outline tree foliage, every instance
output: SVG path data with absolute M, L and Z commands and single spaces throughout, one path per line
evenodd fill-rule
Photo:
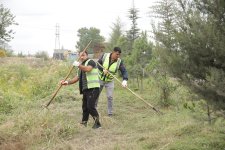
M 125 60 L 127 64 L 127 68 L 129 72 L 129 77 L 133 78 L 137 78 L 138 83 L 140 78 L 141 82 L 142 80 L 145 75 L 144 71 L 147 65 L 150 63 L 151 59 L 152 49 L 153 45 L 152 43 L 148 41 L 147 37 L 147 33 L 146 32 L 142 32 L 139 38 L 135 40 L 133 48 L 133 51 L 131 55 L 127 56 Z M 141 87 L 143 87 L 142 85 Z M 138 84 L 139 86 L 139 83 Z
M 131 24 L 131 29 L 127 31 L 127 37 L 130 43 L 130 47 L 129 48 L 130 52 L 132 51 L 132 47 L 135 40 L 136 39 L 138 38 L 140 33 L 139 34 L 140 29 L 138 27 L 137 23 L 137 19 L 139 18 L 138 14 L 139 10 L 135 8 L 134 4 L 133 7 L 129 9 L 129 16 L 128 16 L 132 23 Z
M 83 27 L 85 28 L 81 28 L 78 30 L 78 34 L 77 36 L 79 37 L 79 41 L 77 42 L 76 49 L 77 47 L 80 51 L 84 49 L 91 40 L 92 40 L 92 42 L 90 46 L 89 45 L 90 50 L 91 48 L 92 50 L 95 45 L 103 44 L 104 40 L 105 41 L 104 37 L 100 35 L 100 30 L 96 28 L 92 27 L 88 29 L 89 28 Z
M 220 105 L 214 102 L 225 102 L 225 92 L 224 87 L 225 81 L 224 77 L 225 71 L 225 32 L 225 2 L 222 0 L 213 1 L 207 0 L 195 0 L 191 1 L 187 0 L 161 0 L 152 8 L 159 21 L 158 27 L 153 26 L 156 40 L 159 45 L 159 50 L 162 51 L 160 58 L 168 72 L 172 73 L 174 77 L 179 77 L 184 83 L 188 85 L 197 93 L 206 99 L 213 102 L 218 106 L 223 106 L 225 110 L 225 105 Z
M 122 30 L 123 26 L 121 22 L 121 19 L 118 17 L 115 23 L 113 23 L 113 26 L 111 28 L 112 31 L 110 35 L 108 43 L 109 43 L 107 47 L 107 49 L 111 50 L 116 46 L 120 46 L 118 45 L 119 43 L 120 38 L 123 36 L 123 28 Z
M 8 42 L 14 37 L 12 36 L 14 33 L 12 29 L 7 29 L 12 25 L 17 25 L 17 24 L 14 19 L 15 19 L 15 17 L 10 11 L 8 8 L 4 8 L 4 7 L 1 3 L 0 6 L 0 41 L 1 45 L 5 43 L 3 42 Z
M 6 57 L 6 52 L 2 49 L 0 49 L 0 57 Z
M 48 60 L 49 58 L 49 56 L 47 52 L 45 51 L 39 51 L 35 53 L 35 57 L 37 58 L 41 58 L 45 60 Z

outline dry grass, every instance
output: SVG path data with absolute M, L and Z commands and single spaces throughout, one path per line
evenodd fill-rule
M 27 98 L 25 94 L 20 101 L 15 95 L 10 97 L 10 104 L 18 106 L 14 108 L 9 114 L 0 114 L 0 149 L 19 150 L 110 150 L 137 150 L 141 149 L 145 150 L 190 149 L 211 150 L 212 148 L 218 150 L 224 148 L 225 132 L 224 127 L 225 123 L 224 119 L 218 120 L 214 125 L 210 126 L 205 122 L 200 121 L 193 118 L 193 114 L 201 117 L 202 113 L 190 111 L 182 107 L 182 101 L 189 98 L 185 90 L 178 90 L 172 96 L 178 104 L 165 109 L 161 108 L 165 115 L 158 115 L 144 103 L 127 91 L 123 90 L 116 82 L 116 87 L 114 101 L 114 117 L 107 117 L 107 105 L 105 91 L 102 92 L 99 102 L 98 108 L 102 125 L 101 129 L 92 130 L 93 120 L 91 116 L 87 127 L 82 127 L 79 123 L 82 115 L 81 106 L 81 96 L 78 91 L 78 85 L 63 87 L 49 107 L 49 109 L 43 109 L 41 106 L 49 101 L 56 87 L 56 82 L 54 82 L 53 88 L 45 89 L 45 97 L 38 95 L 32 99 Z M 47 82 L 46 79 L 52 79 L 47 75 L 60 74 L 65 75 L 68 71 L 64 64 L 55 62 L 52 67 L 37 74 L 46 78 L 39 78 L 40 82 L 32 82 L 41 85 Z M 145 85 L 145 91 L 135 91 L 139 94 L 151 104 L 156 105 L 159 98 L 157 90 L 152 81 L 151 84 Z M 58 75 L 53 80 L 59 80 Z M 18 59 L 13 61 L 22 61 L 26 61 Z M 40 86 L 41 94 L 43 86 Z M 34 69 L 32 74 L 36 74 Z

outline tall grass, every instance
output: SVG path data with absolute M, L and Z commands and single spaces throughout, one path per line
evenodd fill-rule
M 19 64 L 17 63 L 1 65 L 0 70 L 0 135 L 0 149 L 13 149 L 20 150 L 24 149 L 35 150 L 45 149 L 46 150 L 71 150 L 82 149 L 101 150 L 110 149 L 108 150 L 139 149 L 147 150 L 152 149 L 168 149 L 173 150 L 184 149 L 209 150 L 213 149 L 218 150 L 223 150 L 225 147 L 224 139 L 225 141 L 225 120 L 221 117 L 215 120 L 214 124 L 210 125 L 205 121 L 206 111 L 201 106 L 200 101 L 191 101 L 196 98 L 187 88 L 174 81 L 170 83 L 177 87 L 170 94 L 170 107 L 164 107 L 160 104 L 161 99 L 160 88 L 154 78 L 145 79 L 143 92 L 131 86 L 132 91 L 133 90 L 147 101 L 162 111 L 165 115 L 158 115 L 148 106 L 128 91 L 123 88 L 115 80 L 114 107 L 114 117 L 107 117 L 107 101 L 104 89 L 99 100 L 98 108 L 102 125 L 102 129 L 92 130 L 93 120 L 91 117 L 86 128 L 78 125 L 82 115 L 81 108 L 81 94 L 79 96 L 78 85 L 74 85 L 62 87 L 55 99 L 47 109 L 40 107 L 49 101 L 60 80 L 64 78 L 70 66 L 65 62 L 53 61 L 44 61 L 38 65 L 33 66 L 32 63 L 25 63 Z M 75 70 L 70 77 L 74 76 Z

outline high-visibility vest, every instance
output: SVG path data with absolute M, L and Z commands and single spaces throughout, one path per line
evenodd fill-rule
M 116 62 L 113 62 L 110 66 L 110 53 L 105 53 L 103 56 L 102 60 L 103 64 L 102 66 L 109 71 L 112 75 L 111 76 L 109 73 L 105 75 L 103 71 L 99 71 L 99 76 L 100 80 L 108 82 L 112 81 L 114 77 L 112 76 L 113 74 L 114 76 L 119 68 L 121 61 L 121 60 L 119 57 Z
M 88 89 L 93 88 L 101 87 L 100 86 L 98 74 L 98 69 L 97 67 L 95 68 L 91 68 L 93 69 L 89 72 L 85 72 L 86 76 L 87 83 L 87 87 Z M 90 59 L 86 61 L 84 65 L 85 66 L 87 66 L 89 61 L 92 59 Z M 80 80 L 82 80 L 81 78 Z

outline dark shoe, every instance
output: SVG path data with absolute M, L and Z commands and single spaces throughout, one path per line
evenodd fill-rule
M 110 117 L 114 116 L 112 114 L 108 114 L 109 118 Z
M 92 128 L 95 129 L 101 128 L 101 124 L 99 123 L 95 123 Z
M 94 129 L 101 128 L 101 125 L 99 121 L 99 117 L 93 117 L 95 122 L 92 128 Z
M 86 127 L 87 127 L 87 121 L 82 121 L 80 124 Z

